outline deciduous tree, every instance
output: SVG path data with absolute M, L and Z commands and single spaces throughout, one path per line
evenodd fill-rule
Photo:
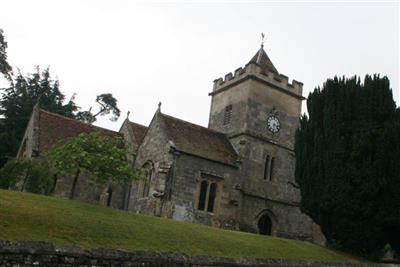
M 9 189 L 17 189 L 28 192 L 44 194 L 50 194 L 54 185 L 53 184 L 54 181 L 49 169 L 49 166 L 46 160 L 42 158 L 32 158 L 34 159 L 15 160 L 11 160 L 6 163 L 0 170 L 0 188 Z
M 126 157 L 127 153 L 124 147 L 123 140 L 121 137 L 112 136 L 96 132 L 98 133 L 80 134 L 78 137 L 69 139 L 65 142 L 54 147 L 48 152 L 46 156 L 56 170 L 69 174 L 74 176 L 73 183 L 70 193 L 70 199 L 74 198 L 76 186 L 82 172 L 84 171 L 90 173 L 98 183 L 105 183 L 109 181 L 113 181 L 117 183 L 124 183 L 141 176 L 141 171 L 132 168 L 128 163 Z

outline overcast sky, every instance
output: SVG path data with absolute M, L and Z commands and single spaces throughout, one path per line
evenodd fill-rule
M 76 102 L 86 110 L 93 105 L 96 94 L 110 92 L 115 96 L 123 113 L 119 121 L 114 123 L 102 118 L 96 125 L 118 130 L 129 109 L 132 120 L 147 125 L 155 112 L 158 102 L 162 101 L 163 112 L 207 127 L 210 101 L 208 94 L 212 89 L 212 81 L 246 64 L 259 48 L 261 31 L 266 34 L 265 50 L 280 73 L 304 83 L 304 96 L 331 76 L 338 75 L 352 76 L 378 73 L 389 76 L 396 101 L 400 102 L 399 87 L 399 2 L 362 3 L 358 2 L 302 3 L 257 2 L 249 3 L 219 2 L 190 2 L 149 3 L 128 1 L 70 1 L 36 1 L 0 0 L 0 26 L 3 30 L 7 41 L 9 62 L 24 73 L 32 72 L 35 65 L 50 66 L 52 75 L 59 78 L 62 92 L 68 97 L 77 92 Z

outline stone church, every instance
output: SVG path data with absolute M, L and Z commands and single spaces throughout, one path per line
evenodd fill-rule
M 301 112 L 302 92 L 302 83 L 294 80 L 290 84 L 287 76 L 278 73 L 262 46 L 246 65 L 214 81 L 211 97 L 211 106 L 209 116 L 209 123 L 207 128 L 164 114 L 159 106 L 148 127 L 129 121 L 128 118 L 124 121 L 119 132 L 115 132 L 60 116 L 35 107 L 18 153 L 19 158 L 39 156 L 56 143 L 84 132 L 100 131 L 110 135 L 123 136 L 128 150 L 135 156 L 128 159 L 134 167 L 145 169 L 146 178 L 129 184 L 121 185 L 110 184 L 104 185 L 96 185 L 88 174 L 78 182 L 76 198 L 84 201 L 98 203 L 133 212 L 204 224 L 223 228 L 323 243 L 324 238 L 318 226 L 306 215 L 300 212 L 300 192 L 294 178 L 295 161 L 294 148 L 294 138 Z M 54 194 L 67 197 L 72 185 L 71 177 L 54 175 Z

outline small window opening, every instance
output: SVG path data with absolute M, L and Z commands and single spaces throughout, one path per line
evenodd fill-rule
M 225 107 L 225 111 L 223 121 L 223 125 L 225 125 L 230 124 L 231 120 L 232 112 L 232 105 L 229 105 Z
M 265 161 L 264 172 L 264 180 L 272 181 L 273 179 L 273 175 L 275 160 L 275 158 L 269 155 L 268 154 Z
M 273 174 L 275 159 L 276 158 L 272 157 L 270 163 L 270 168 L 269 181 L 272 181 L 273 179 Z
M 268 154 L 265 161 L 264 172 L 264 180 L 266 180 L 270 177 L 268 177 L 269 173 L 270 160 L 270 156 Z
M 207 195 L 208 183 L 207 181 L 203 181 L 201 182 L 200 191 L 198 207 L 199 210 L 203 210 L 205 209 L 206 195 Z
M 153 172 L 153 170 L 151 169 L 147 169 L 145 172 L 145 178 L 143 182 L 142 192 L 141 193 L 141 197 L 147 197 L 149 196 L 151 181 L 152 176 Z
M 209 212 L 213 212 L 214 208 L 215 196 L 216 198 L 217 185 L 216 183 L 212 183 L 210 186 L 209 196 L 208 203 L 207 211 Z

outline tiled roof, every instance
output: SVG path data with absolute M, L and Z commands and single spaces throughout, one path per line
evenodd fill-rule
M 163 114 L 160 114 L 161 120 L 167 136 L 175 145 L 178 150 L 205 158 L 221 162 L 232 165 L 234 165 L 237 158 L 237 154 L 232 145 L 225 134 L 200 126 Z
M 147 127 L 133 122 L 129 122 L 128 126 L 129 125 L 130 126 L 133 133 L 138 144 L 141 144 L 144 138 L 147 128 Z
M 253 57 L 249 62 L 250 63 L 254 63 L 259 65 L 263 73 L 267 73 L 270 72 L 277 74 L 279 74 L 277 70 L 263 48 L 262 46 L 260 49 Z
M 75 137 L 82 133 L 89 133 L 98 131 L 104 133 L 108 135 L 112 135 L 119 136 L 120 134 L 116 132 L 103 128 L 92 125 L 70 118 L 69 118 L 40 109 L 39 112 L 39 150 L 41 153 L 48 150 L 54 145 L 59 142 L 68 138 Z

